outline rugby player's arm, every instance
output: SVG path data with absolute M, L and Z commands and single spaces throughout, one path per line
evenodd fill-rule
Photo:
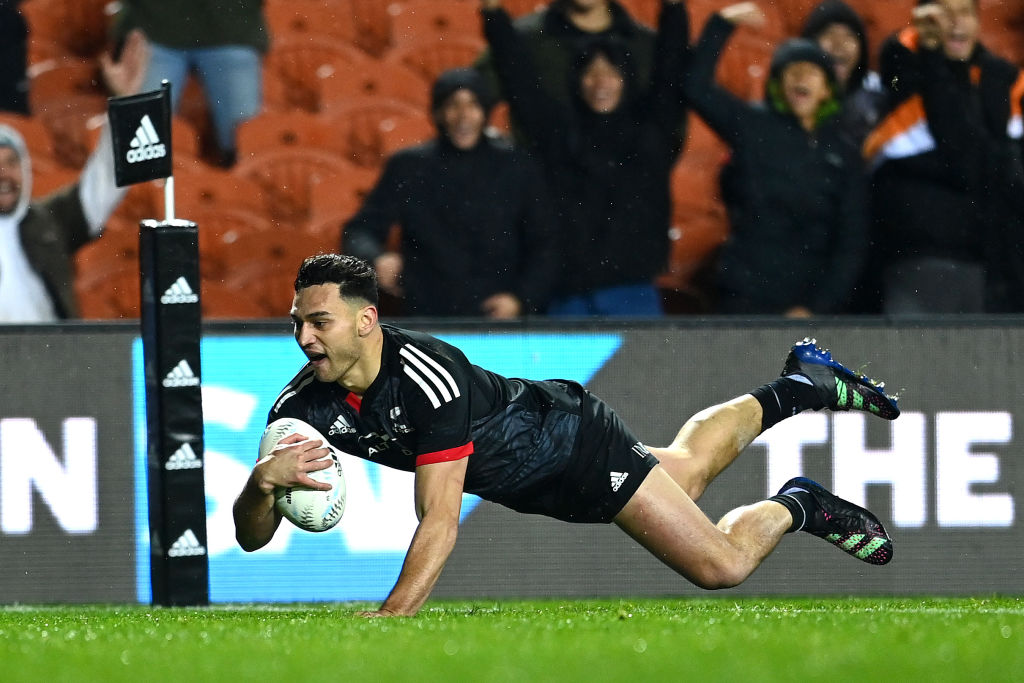
M 456 460 L 420 465 L 416 467 L 415 482 L 416 509 L 419 522 L 396 584 L 378 612 L 363 613 L 363 616 L 414 616 L 426 600 L 436 583 L 456 542 L 468 456 Z
M 236 539 L 240 547 L 247 552 L 255 551 L 267 544 L 273 537 L 281 521 L 281 513 L 276 510 L 272 485 L 267 485 L 261 477 L 259 464 L 251 474 L 233 506 L 233 515 Z

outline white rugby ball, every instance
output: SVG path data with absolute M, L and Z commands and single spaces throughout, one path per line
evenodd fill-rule
M 314 440 L 321 440 L 330 451 L 332 466 L 326 469 L 310 472 L 309 477 L 317 481 L 330 484 L 332 488 L 326 492 L 300 486 L 275 488 L 275 507 L 282 515 L 299 528 L 314 532 L 322 532 L 333 528 L 340 520 L 344 512 L 346 501 L 346 484 L 339 458 L 340 451 L 331 445 L 315 428 L 301 420 L 290 418 L 281 418 L 268 425 L 261 439 L 259 451 L 260 460 L 273 456 L 280 440 L 289 435 L 297 433 Z

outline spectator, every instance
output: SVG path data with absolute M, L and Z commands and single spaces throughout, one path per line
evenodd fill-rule
M 157 89 L 165 78 L 171 83 L 173 108 L 177 110 L 189 73 L 195 71 L 201 81 L 209 108 L 216 140 L 218 160 L 222 166 L 233 166 L 237 156 L 235 136 L 237 126 L 258 114 L 262 105 L 262 58 L 269 44 L 262 0 L 240 0 L 228 3 L 209 2 L 202 0 L 123 0 L 116 31 L 120 36 L 132 29 L 142 29 L 151 44 L 151 58 L 143 85 L 145 91 Z
M 0 0 L 0 63 L 3 67 L 0 71 L 0 111 L 8 111 L 21 114 L 28 114 L 28 79 L 26 74 L 27 62 L 27 28 L 26 23 L 18 8 L 20 0 Z
M 432 89 L 432 112 L 439 135 L 425 144 L 401 150 L 388 159 L 380 179 L 360 210 L 344 228 L 344 250 L 374 263 L 382 288 L 396 296 L 404 296 L 405 314 L 420 316 L 484 316 L 504 320 L 543 309 L 555 276 L 554 219 L 545 196 L 540 171 L 528 156 L 483 133 L 494 99 L 481 75 L 472 69 L 454 69 L 441 74 Z M 401 251 L 390 251 L 387 246 L 389 230 L 395 223 L 401 227 Z
M 886 40 L 880 62 L 883 83 L 890 87 L 891 109 L 866 142 L 865 153 L 873 165 L 873 202 L 876 248 L 880 258 L 883 310 L 888 313 L 976 313 L 1004 307 L 1014 288 L 1006 289 L 1003 276 L 1018 268 L 1020 219 L 1024 214 L 1024 185 L 1020 181 L 1021 109 L 1024 81 L 1016 67 L 988 52 L 978 41 L 979 18 L 976 0 L 924 0 L 913 11 L 913 25 Z
M 537 69 L 538 84 L 547 97 L 567 105 L 571 104 L 571 94 L 575 88 L 569 81 L 574 59 L 592 43 L 613 40 L 625 46 L 632 58 L 637 76 L 637 85 L 642 89 L 649 81 L 654 58 L 655 32 L 637 21 L 615 0 L 552 0 L 548 5 L 515 21 L 514 26 Z M 475 66 L 485 75 L 492 87 L 506 99 L 505 85 L 498 76 L 492 55 L 486 51 L 478 60 Z M 512 120 L 518 140 L 525 140 L 514 110 Z
M 857 146 L 861 145 L 869 132 L 877 125 L 886 96 L 878 74 L 868 68 L 870 53 L 864 21 L 844 0 L 824 0 L 809 13 L 802 30 L 802 36 L 817 42 L 832 59 L 838 85 L 843 93 L 843 107 L 840 116 L 840 124 Z
M 522 124 L 546 170 L 546 174 L 561 220 L 563 279 L 548 312 L 554 315 L 660 316 L 660 296 L 652 280 L 667 264 L 670 211 L 669 177 L 681 147 L 676 130 L 685 110 L 678 81 L 684 69 L 688 31 L 686 10 L 679 0 L 664 1 L 652 75 L 644 88 L 627 47 L 616 41 L 593 42 L 576 58 L 572 72 L 570 105 L 549 97 L 536 87 L 536 74 L 526 44 L 498 0 L 483 0 L 485 31 L 499 75 L 514 115 Z
M 860 269 L 867 242 L 866 191 L 862 165 L 856 148 L 840 133 L 838 89 L 830 57 L 815 43 L 805 39 L 792 39 L 780 45 L 772 56 L 764 103 L 745 103 L 714 83 L 714 70 L 723 46 L 737 25 L 761 26 L 764 16 L 755 3 L 746 2 L 727 7 L 711 16 L 694 51 L 686 91 L 694 109 L 731 149 L 731 159 L 722 172 L 723 195 L 730 221 L 730 237 L 720 251 L 716 274 L 720 312 L 736 314 L 781 314 L 792 318 L 843 311 Z
M 73 253 L 87 242 L 100 236 L 104 224 L 123 197 L 125 190 L 115 186 L 112 148 L 109 127 L 104 127 L 98 147 L 89 158 L 77 182 L 39 201 L 31 201 L 31 165 L 27 149 L 21 136 L 11 127 L 0 124 L 0 323 L 48 322 L 75 316 L 77 311 L 73 291 Z M 108 87 L 115 96 L 133 94 L 139 90 L 147 57 L 145 39 L 135 31 L 127 39 L 118 63 L 105 56 L 100 61 Z

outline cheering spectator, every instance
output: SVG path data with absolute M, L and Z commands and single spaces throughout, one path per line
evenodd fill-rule
M 652 279 L 667 263 L 670 210 L 669 175 L 681 149 L 676 129 L 685 111 L 679 80 L 685 67 L 688 29 L 686 10 L 679 0 L 666 0 L 663 5 L 651 83 L 641 83 L 627 47 L 615 41 L 592 42 L 573 63 L 570 104 L 548 97 L 536 87 L 537 75 L 526 44 L 498 0 L 483 0 L 485 31 L 500 79 L 514 115 L 522 124 L 546 170 L 546 177 L 559 213 L 563 279 L 548 311 L 554 315 L 660 316 L 661 301 Z
M 21 136 L 11 127 L 0 124 L 0 323 L 48 322 L 76 316 L 77 308 L 73 293 L 74 253 L 87 242 L 100 236 L 104 224 L 124 196 L 125 189 L 116 187 L 114 179 L 113 154 L 109 128 L 104 126 L 98 147 L 89 158 L 77 182 L 37 202 L 31 201 L 31 165 L 27 149 Z M 141 33 L 133 32 L 127 40 L 117 63 L 105 56 L 101 62 L 106 83 L 114 95 L 121 96 L 138 92 L 146 62 L 146 43 Z
M 764 104 L 751 104 L 738 99 L 713 81 L 716 62 L 727 40 L 737 25 L 762 26 L 763 14 L 755 3 L 746 2 L 726 7 L 709 19 L 694 53 L 685 89 L 694 109 L 731 148 L 731 159 L 722 175 L 723 196 L 729 215 L 731 234 L 719 255 L 717 276 L 720 312 L 739 314 L 781 314 L 791 317 L 842 312 L 854 285 L 866 247 L 867 223 L 865 183 L 858 151 L 840 131 L 838 89 L 831 60 L 817 44 L 805 39 L 792 39 L 779 46 L 772 57 Z
M 649 81 L 654 58 L 655 32 L 637 21 L 616 0 L 552 0 L 548 5 L 515 21 L 514 26 L 537 70 L 537 84 L 547 97 L 567 105 L 571 104 L 571 94 L 576 86 L 569 81 L 574 59 L 593 43 L 610 41 L 620 42 L 631 55 L 637 78 L 636 88 L 644 89 Z M 493 55 L 486 51 L 475 65 L 504 99 L 508 98 L 504 83 L 497 73 Z M 518 139 L 525 139 L 513 109 L 512 121 Z
M 990 53 L 978 42 L 979 24 L 977 0 L 924 0 L 913 11 L 913 25 L 887 40 L 882 51 L 880 65 L 883 81 L 891 90 L 892 107 L 865 144 L 865 153 L 873 165 L 873 202 L 876 248 L 881 261 L 882 297 L 886 313 L 973 313 L 1020 306 L 1024 287 L 1007 285 L 1007 277 L 1019 273 L 1021 217 L 1024 213 L 1024 184 L 1021 180 L 1021 105 L 1024 94 L 1024 79 L 1014 66 Z
M 832 59 L 837 82 L 843 93 L 843 107 L 840 116 L 840 124 L 858 147 L 878 122 L 885 99 L 885 93 L 877 73 L 869 69 L 869 47 L 864 22 L 857 12 L 842 0 L 824 0 L 809 13 L 803 27 L 802 36 L 817 42 Z
M 556 251 L 552 243 L 554 219 L 543 188 L 540 171 L 528 156 L 483 133 L 494 99 L 481 75 L 473 69 L 454 69 L 440 75 L 432 90 L 432 111 L 438 131 L 436 138 L 422 145 L 398 151 L 387 162 L 381 177 L 358 213 L 346 223 L 343 235 L 344 251 L 374 263 L 382 290 L 404 299 L 404 314 L 419 316 L 485 316 L 495 319 L 509 319 L 544 308 L 555 273 Z M 392 225 L 401 227 L 401 250 L 388 251 L 388 236 Z

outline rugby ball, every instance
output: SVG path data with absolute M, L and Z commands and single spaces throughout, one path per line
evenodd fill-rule
M 330 451 L 327 457 L 331 459 L 332 466 L 326 469 L 310 472 L 309 477 L 317 481 L 330 484 L 332 488 L 325 492 L 301 486 L 275 488 L 275 508 L 287 519 L 296 526 L 306 531 L 321 532 L 331 529 L 339 522 L 344 512 L 346 501 L 346 484 L 339 457 L 340 452 L 334 447 L 313 427 L 307 423 L 293 418 L 281 418 L 268 425 L 261 439 L 259 451 L 260 460 L 273 456 L 281 439 L 297 432 L 308 439 L 321 440 Z

